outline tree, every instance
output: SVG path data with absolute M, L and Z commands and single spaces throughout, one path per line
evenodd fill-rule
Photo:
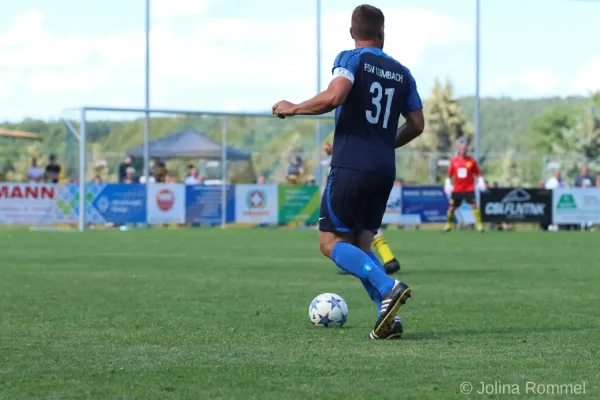
M 454 96 L 453 88 L 451 83 L 448 79 L 443 85 L 436 79 L 431 97 L 425 101 L 424 107 L 425 121 L 425 129 L 420 138 L 414 141 L 413 149 L 422 152 L 445 153 L 452 153 L 455 149 L 457 139 L 464 137 L 470 140 L 472 136 L 473 132 L 471 124 L 467 122 L 462 112 L 460 103 Z M 421 160 L 415 163 L 411 162 L 411 168 L 421 168 L 425 176 L 429 175 L 430 166 L 427 157 L 421 157 Z M 441 179 L 441 170 L 435 180 Z
M 37 145 L 31 145 L 26 148 L 25 153 L 22 153 L 19 157 L 13 164 L 13 170 L 7 172 L 6 177 L 7 181 L 12 182 L 24 182 L 28 180 L 27 173 L 28 169 L 32 164 L 32 159 L 37 159 L 38 164 L 41 158 L 41 153 Z
M 517 159 L 515 150 L 511 148 L 507 150 L 505 155 L 501 162 L 501 168 L 500 185 L 508 187 L 516 187 L 529 185 L 532 183 L 526 182 L 525 176 L 526 170 L 520 161 L 523 161 Z
M 548 154 L 553 152 L 555 143 L 563 147 L 567 144 L 564 141 L 563 130 L 573 128 L 576 123 L 576 117 L 572 110 L 563 108 L 553 108 L 545 111 L 540 115 L 532 120 L 530 130 L 531 150 L 540 154 Z
M 587 162 L 592 170 L 600 173 L 600 116 L 598 112 L 598 106 L 600 102 L 600 91 L 590 95 L 588 108 L 579 113 L 574 113 L 570 110 L 552 110 L 545 113 L 532 123 L 533 136 L 536 140 L 535 144 L 537 149 L 557 155 L 562 159 L 561 168 L 564 175 L 571 178 L 576 175 L 579 168 L 578 164 Z
M 436 79 L 431 97 L 427 99 L 424 105 L 425 121 L 425 129 L 419 141 L 416 142 L 421 151 L 440 152 L 445 153 L 453 151 L 458 138 L 463 137 L 471 139 L 473 131 L 471 125 L 467 122 L 462 112 L 459 101 L 455 98 L 451 82 L 448 79 L 443 85 Z
M 280 120 L 271 116 L 263 117 L 232 117 L 227 118 L 227 144 L 254 154 L 256 175 L 264 174 L 274 179 L 284 177 L 288 162 L 288 153 L 298 146 L 307 155 L 303 158 L 316 160 L 318 150 L 315 141 L 316 121 L 307 119 L 290 119 Z M 503 153 L 510 147 L 518 153 L 533 150 L 540 153 L 552 152 L 550 147 L 547 151 L 537 150 L 530 139 L 531 120 L 551 108 L 566 109 L 568 115 L 575 116 L 581 114 L 589 98 L 573 97 L 518 100 L 507 98 L 485 98 L 481 100 L 481 149 L 480 160 L 482 164 L 486 152 Z M 474 98 L 455 99 L 449 82 L 440 81 L 436 83 L 437 104 L 435 98 L 425 102 L 428 121 L 427 132 L 405 151 L 418 150 L 422 152 L 453 151 L 452 141 L 460 134 L 455 132 L 457 126 L 465 130 L 464 136 L 470 137 L 470 126 L 468 122 L 473 120 Z M 94 119 L 92 114 L 87 122 L 88 153 L 93 153 L 92 143 L 100 144 L 110 172 L 115 172 L 127 148 L 142 143 L 144 135 L 144 118 L 134 119 L 133 113 L 124 119 L 121 114 L 115 114 L 104 120 Z M 44 139 L 37 145 L 42 157 L 41 164 L 45 163 L 49 154 L 56 154 L 65 172 L 65 178 L 77 178 L 79 147 L 76 137 L 67 132 L 62 121 L 43 121 L 27 119 L 19 122 L 5 122 L 0 125 L 5 128 L 39 133 Z M 223 118 L 214 116 L 179 116 L 172 117 L 158 116 L 152 118 L 150 135 L 152 139 L 186 129 L 193 129 L 220 143 L 223 132 Z M 435 167 L 434 158 L 431 164 L 424 154 L 403 152 L 398 155 L 398 174 L 414 183 L 428 181 L 436 173 L 430 173 Z M 20 141 L 0 140 L 0 168 L 6 172 L 14 170 L 14 163 L 27 154 L 25 145 Z M 491 154 L 485 162 L 486 176 L 492 167 L 498 168 L 497 178 L 501 176 L 500 163 L 495 163 Z M 429 136 L 435 125 L 437 131 L 446 131 L 452 139 L 441 140 Z M 448 129 L 443 115 L 458 115 L 466 122 L 450 123 Z M 322 132 L 323 138 L 333 131 L 333 121 L 322 121 Z M 314 174 L 314 161 L 312 171 L 305 165 L 307 172 Z M 541 166 L 536 166 L 535 170 L 538 178 Z M 600 98 L 595 103 L 600 111 Z M 430 107 L 434 113 L 428 116 Z M 428 138 L 435 142 L 427 144 Z

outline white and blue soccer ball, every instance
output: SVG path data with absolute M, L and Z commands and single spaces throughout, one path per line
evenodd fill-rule
M 316 297 L 311 303 L 309 309 L 309 318 L 314 326 L 331 328 L 332 327 L 343 327 L 347 321 L 348 313 L 348 306 L 342 297 L 333 293 L 324 293 Z

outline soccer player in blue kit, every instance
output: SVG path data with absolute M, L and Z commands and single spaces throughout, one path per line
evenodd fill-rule
M 341 52 L 335 59 L 332 80 L 325 91 L 298 105 L 284 100 L 273 105 L 273 114 L 280 118 L 297 115 L 320 115 L 336 109 L 336 121 L 331 168 L 321 205 L 319 223 L 319 239 L 321 252 L 333 261 L 338 267 L 359 278 L 378 308 L 378 316 L 369 339 L 387 339 L 395 336 L 394 324 L 397 311 L 412 294 L 408 285 L 387 275 L 378 259 L 370 250 L 374 236 L 380 227 L 396 174 L 395 149 L 408 143 L 420 135 L 425 127 L 421 100 L 418 94 L 415 81 L 408 69 L 382 51 L 384 42 L 384 15 L 378 8 L 368 5 L 360 5 L 352 13 L 350 33 L 355 42 L 355 49 Z M 398 127 L 400 115 L 405 117 L 406 123 Z

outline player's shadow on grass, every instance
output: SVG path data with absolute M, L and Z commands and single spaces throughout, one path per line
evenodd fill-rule
M 415 276 L 420 274 L 427 275 L 437 274 L 444 275 L 469 275 L 494 274 L 499 274 L 506 273 L 507 269 L 497 269 L 499 268 L 489 269 L 485 268 L 481 269 L 456 269 L 449 268 L 445 269 L 428 269 L 408 271 L 401 271 L 400 274 L 402 276 Z M 401 277 L 396 279 L 403 279 Z
M 477 330 L 473 329 L 459 330 L 454 330 L 435 332 L 407 332 L 402 335 L 402 340 L 416 341 L 421 340 L 444 340 L 456 336 L 471 336 L 495 334 L 500 335 L 521 335 L 535 333 L 571 332 L 590 331 L 597 331 L 600 327 L 595 325 L 589 325 L 591 326 L 576 327 L 564 326 L 552 327 L 530 328 L 495 329 L 489 329 Z

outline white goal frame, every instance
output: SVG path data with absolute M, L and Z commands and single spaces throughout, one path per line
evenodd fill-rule
M 226 227 L 227 187 L 227 142 L 228 118 L 233 117 L 275 118 L 272 114 L 268 113 L 221 112 L 193 110 L 146 108 L 126 108 L 102 106 L 84 106 L 76 109 L 64 109 L 62 119 L 66 126 L 68 131 L 76 137 L 79 143 L 79 195 L 78 231 L 82 232 L 86 230 L 85 203 L 86 170 L 87 156 L 86 147 L 87 143 L 86 130 L 86 120 L 88 112 L 105 112 L 145 114 L 146 118 L 144 141 L 144 175 L 148 177 L 149 155 L 148 151 L 150 114 L 201 116 L 210 116 L 219 118 L 222 124 L 221 151 L 221 174 L 222 178 L 221 189 L 221 228 Z M 315 136 L 317 148 L 320 148 L 322 140 L 321 120 L 332 120 L 332 115 L 323 115 L 319 116 L 298 116 L 293 118 L 313 119 L 317 121 Z M 79 133 L 75 128 L 64 116 L 66 111 L 78 111 L 80 124 Z M 321 152 L 316 152 L 319 154 L 317 167 L 321 169 Z

